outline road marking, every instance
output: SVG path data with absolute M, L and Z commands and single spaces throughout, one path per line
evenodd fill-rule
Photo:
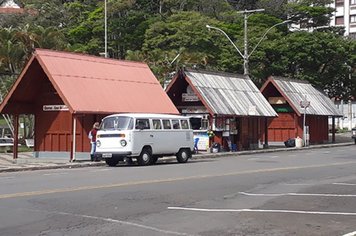
M 100 169 L 90 171 L 92 172 L 101 172 L 113 170 L 109 168 L 105 168 L 107 169 Z
M 311 211 L 307 211 L 287 210 L 278 210 L 280 209 L 273 210 L 253 209 L 212 209 L 196 208 L 176 207 L 168 207 L 169 210 L 180 210 L 189 211 L 210 212 L 250 212 L 271 213 L 283 213 L 304 214 L 325 215 L 337 215 L 352 216 L 356 216 L 356 213 L 350 212 L 329 212 Z
M 344 235 L 342 236 L 356 236 L 356 231 L 352 232 L 351 232 Z
M 166 234 L 177 235 L 187 236 L 191 236 L 190 234 L 177 232 L 174 231 L 164 230 L 157 228 L 149 226 L 131 222 L 118 220 L 115 219 L 88 215 L 78 214 L 65 212 L 53 211 L 46 211 L 40 210 L 26 209 L 28 210 L 38 212 L 42 212 L 67 216 L 71 216 L 84 218 L 91 219 L 99 220 L 112 223 L 117 223 L 141 228 Z
M 279 156 L 267 156 L 263 157 L 255 157 L 249 158 L 246 160 L 263 160 L 270 159 L 279 158 Z
M 15 177 L 0 177 L 0 180 L 7 179 L 15 179 Z
M 294 183 L 296 184 L 290 183 L 281 183 L 281 185 L 296 186 L 309 186 L 314 184 L 300 183 Z
M 339 185 L 352 186 L 356 186 L 356 184 L 348 183 L 333 183 L 333 185 Z
M 4 199 L 18 197 L 35 196 L 48 194 L 61 193 L 80 191 L 95 190 L 99 189 L 112 188 L 125 187 L 139 185 L 149 184 L 166 183 L 178 181 L 182 181 L 198 179 L 214 178 L 218 177 L 235 176 L 249 174 L 264 173 L 282 171 L 287 171 L 305 169 L 316 168 L 337 166 L 344 165 L 356 164 L 356 161 L 350 161 L 348 162 L 343 162 L 337 163 L 316 165 L 304 166 L 297 166 L 277 168 L 262 169 L 242 171 L 211 175 L 203 175 L 174 178 L 157 179 L 128 182 L 118 183 L 103 185 L 91 185 L 87 186 L 73 187 L 57 189 L 51 189 L 35 191 L 23 192 L 4 194 L 0 194 L 0 199 Z
M 55 176 L 66 175 L 69 173 L 67 172 L 59 172 L 55 173 L 51 173 L 43 174 L 45 176 Z
M 252 193 L 240 192 L 238 193 L 243 195 L 250 196 L 264 196 L 268 197 L 285 196 L 312 196 L 329 197 L 356 197 L 356 195 L 354 194 L 322 194 L 304 193 L 274 193 L 264 194 Z

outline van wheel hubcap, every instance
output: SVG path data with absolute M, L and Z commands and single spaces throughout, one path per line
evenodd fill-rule
M 149 155 L 145 153 L 146 154 L 143 154 L 142 158 L 144 162 L 147 162 L 149 159 Z

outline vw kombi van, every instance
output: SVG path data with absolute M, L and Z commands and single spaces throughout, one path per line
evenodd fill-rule
M 190 125 L 189 118 L 177 115 L 155 114 L 138 114 L 128 113 L 126 114 L 116 114 L 105 117 L 102 121 L 99 129 L 97 133 L 97 139 L 96 156 L 103 159 L 110 166 L 116 166 L 121 161 L 135 159 L 139 165 L 146 165 L 155 164 L 159 157 L 175 155 L 178 163 L 186 163 L 191 156 L 194 148 L 193 131 Z

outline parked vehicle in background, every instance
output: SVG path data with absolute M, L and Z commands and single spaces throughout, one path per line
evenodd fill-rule
M 352 138 L 354 139 L 355 145 L 356 143 L 356 128 L 353 128 L 352 131 Z
M 103 119 L 100 128 L 97 133 L 97 144 L 96 155 L 103 160 L 110 166 L 116 166 L 120 161 L 136 159 L 139 165 L 146 165 L 155 164 L 159 157 L 175 155 L 179 163 L 186 163 L 191 156 L 194 149 L 193 131 L 189 121 L 189 117 L 175 115 L 155 114 L 146 114 L 129 113 L 125 114 L 117 114 L 108 116 Z

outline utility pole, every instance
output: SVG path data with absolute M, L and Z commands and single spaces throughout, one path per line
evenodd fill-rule
M 249 58 L 260 44 L 266 36 L 269 31 L 275 27 L 279 25 L 281 25 L 289 22 L 292 20 L 286 20 L 282 22 L 276 24 L 267 29 L 258 42 L 251 51 L 249 54 L 248 45 L 248 36 L 247 31 L 248 33 L 248 27 L 247 20 L 249 16 L 251 13 L 264 11 L 264 9 L 257 9 L 255 10 L 248 10 L 237 12 L 239 13 L 243 13 L 244 15 L 244 53 L 242 53 L 226 33 L 221 29 L 213 26 L 207 25 L 206 26 L 209 30 L 212 29 L 217 30 L 223 34 L 230 42 L 232 44 L 239 54 L 243 59 L 244 76 L 245 75 L 249 75 Z
M 104 26 L 105 30 L 104 28 L 105 34 L 105 58 L 109 57 L 108 56 L 107 51 L 107 0 L 105 0 L 104 3 L 104 24 L 105 28 Z
M 256 12 L 261 12 L 265 10 L 263 9 L 256 9 L 254 10 L 249 10 L 239 11 L 238 13 L 244 14 L 244 59 L 243 57 L 244 61 L 243 68 L 244 66 L 244 75 L 249 75 L 249 63 L 248 44 L 248 23 L 247 23 L 249 15 Z
M 304 100 L 300 101 L 300 104 L 301 108 L 304 108 L 303 123 L 303 136 L 304 146 L 307 146 L 307 135 L 309 135 L 309 129 L 307 133 L 306 126 L 306 110 L 310 105 L 310 101 L 307 100 L 307 97 L 306 94 Z M 309 141 L 309 138 L 308 139 Z

